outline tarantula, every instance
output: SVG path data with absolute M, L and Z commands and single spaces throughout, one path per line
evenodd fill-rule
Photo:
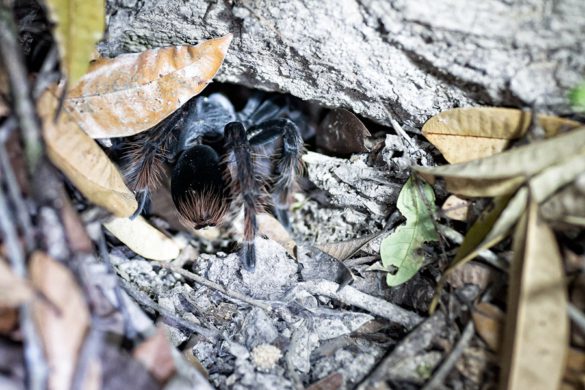
M 122 170 L 129 185 L 137 195 L 140 205 L 135 215 L 140 214 L 144 208 L 150 193 L 160 185 L 167 163 L 171 168 L 171 192 L 173 201 L 184 225 L 189 228 L 199 229 L 220 224 L 230 219 L 244 205 L 244 238 L 241 258 L 244 268 L 250 271 L 254 271 L 256 259 L 254 240 L 257 230 L 256 215 L 264 205 L 270 201 L 267 193 L 271 193 L 274 213 L 284 226 L 289 228 L 288 207 L 301 167 L 301 155 L 303 151 L 303 141 L 297 125 L 289 117 L 295 114 L 277 103 L 278 98 L 264 99 L 258 96 L 251 98 L 241 112 L 236 112 L 229 100 L 223 95 L 216 93 L 206 97 L 198 97 L 191 100 L 165 120 L 146 132 L 121 140 L 117 143 Z

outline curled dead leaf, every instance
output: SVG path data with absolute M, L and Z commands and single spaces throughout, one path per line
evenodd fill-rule
M 49 389 L 70 389 L 77 364 L 79 352 L 89 325 L 89 312 L 86 301 L 74 277 L 68 269 L 42 252 L 34 252 L 30 261 L 30 275 L 33 286 L 41 292 L 51 304 L 38 300 L 34 301 L 33 308 L 33 316 L 40 333 L 50 370 L 49 381 Z
M 365 139 L 371 135 L 367 128 L 357 116 L 348 110 L 342 109 L 334 109 L 325 118 L 316 134 L 316 144 L 320 147 L 335 153 L 344 154 L 367 152 L 368 150 L 365 144 Z
M 230 33 L 223 37 L 205 41 L 195 46 L 178 46 L 148 50 L 142 53 L 124 54 L 112 59 L 101 58 L 93 63 L 89 71 L 69 92 L 64 104 L 64 108 L 86 133 L 93 138 L 116 137 L 129 136 L 146 130 L 157 124 L 206 87 L 221 66 L 232 38 Z
M 36 105 L 43 124 L 43 137 L 45 141 L 48 156 L 53 164 L 59 168 L 76 187 L 92 202 L 104 208 L 119 217 L 129 217 L 138 207 L 134 194 L 128 188 L 118 170 L 98 145 L 88 135 L 83 132 L 73 118 L 65 111 L 61 112 L 56 124 L 54 120 L 55 112 L 58 105 L 58 99 L 55 95 L 55 89 L 48 89 L 43 94 Z
M 501 348 L 501 342 L 503 335 L 504 313 L 498 307 L 486 302 L 482 302 L 475 306 L 472 315 L 475 328 L 480 337 L 484 340 L 491 350 L 495 352 L 499 352 Z
M 510 140 L 517 139 L 524 135 L 529 127 L 531 119 L 531 113 L 516 109 L 489 107 L 468 107 L 451 109 L 435 115 L 424 124 L 422 131 L 426 138 L 441 151 L 446 160 L 452 164 L 483 158 L 503 151 L 507 146 Z M 554 116 L 538 115 L 539 125 L 544 129 L 547 136 L 552 136 L 564 130 L 570 130 L 582 125 L 578 122 Z
M 445 216 L 453 220 L 463 221 L 467 221 L 468 214 L 470 203 L 468 200 L 462 199 L 454 195 L 450 195 L 443 204 L 441 208 Z
M 172 347 L 162 328 L 157 328 L 156 333 L 151 337 L 136 347 L 132 353 L 135 359 L 143 364 L 155 379 L 162 384 L 166 383 L 175 373 L 176 369 L 172 352 Z
M 139 216 L 132 220 L 128 218 L 115 218 L 104 224 L 105 228 L 128 247 L 137 254 L 147 259 L 161 261 L 169 261 L 174 259 L 180 254 L 180 248 L 174 241 L 166 236 L 147 222 L 143 217 Z

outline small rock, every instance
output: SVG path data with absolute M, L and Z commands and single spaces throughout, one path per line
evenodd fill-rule
M 269 344 L 263 344 L 254 348 L 251 353 L 251 357 L 253 362 L 258 369 L 265 370 L 269 370 L 275 366 L 275 365 L 282 356 L 280 349 Z
M 241 329 L 245 335 L 245 343 L 248 348 L 253 348 L 263 344 L 271 344 L 278 336 L 278 332 L 271 320 L 262 309 L 254 308 L 250 312 L 246 317 Z

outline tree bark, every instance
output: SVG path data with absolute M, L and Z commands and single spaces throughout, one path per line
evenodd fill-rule
M 585 2 L 581 0 L 488 0 L 471 2 L 463 0 L 421 0 L 416 2 L 396 0 L 323 0 L 258 1 L 108 0 L 109 17 L 107 35 L 100 47 L 102 54 L 110 56 L 162 46 L 194 43 L 231 32 L 235 38 L 217 80 L 270 91 L 283 92 L 330 107 L 343 107 L 388 126 L 390 114 L 406 125 L 419 126 L 433 114 L 452 107 L 474 105 L 535 106 L 539 109 L 564 113 L 570 109 L 566 96 L 568 90 L 580 82 L 585 74 Z

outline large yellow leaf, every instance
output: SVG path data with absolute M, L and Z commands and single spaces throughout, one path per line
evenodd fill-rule
M 161 121 L 202 90 L 209 83 L 220 67 L 233 36 L 229 34 L 223 37 L 206 41 L 196 46 L 181 46 L 155 49 L 136 54 L 124 54 L 112 59 L 100 59 L 92 65 L 89 72 L 69 92 L 63 107 L 87 134 L 94 138 L 129 136 L 147 130 Z
M 422 131 L 426 138 L 441 151 L 447 161 L 454 164 L 486 157 L 498 153 L 505 149 L 510 140 L 519 138 L 526 133 L 531 121 L 531 113 L 515 109 L 487 107 L 472 107 L 468 108 L 457 108 L 442 112 L 428 120 L 423 127 Z M 567 130 L 579 127 L 581 123 L 553 116 L 538 115 L 538 120 L 548 136 L 556 135 L 560 130 Z
M 33 316 L 41 337 L 49 368 L 48 389 L 70 389 L 78 362 L 78 355 L 89 326 L 90 318 L 89 312 L 85 298 L 74 277 L 66 267 L 42 252 L 34 252 L 30 261 L 30 276 L 33 286 L 46 297 L 48 301 L 40 300 L 35 300 L 33 306 Z
M 58 100 L 53 89 L 49 89 L 42 95 L 37 104 L 37 108 L 43 124 L 43 134 L 49 158 L 88 199 L 119 217 L 129 217 L 137 208 L 137 203 L 134 195 L 128 188 L 118 170 L 98 145 L 88 135 L 83 132 L 67 112 L 62 111 L 55 124 L 54 118 Z
M 96 43 L 103 35 L 105 23 L 105 7 L 104 0 L 46 0 L 49 10 L 49 16 L 56 25 L 55 34 L 59 46 L 62 63 L 62 68 L 69 77 L 69 82 L 72 86 L 78 79 L 86 73 Z
M 570 132 L 559 135 L 553 138 L 526 145 L 485 158 L 464 163 L 435 167 L 417 167 L 413 168 L 424 178 L 432 184 L 436 177 L 443 177 L 446 182 L 448 191 L 459 195 L 470 196 L 496 196 L 510 193 L 516 190 L 524 181 L 547 168 L 563 162 L 578 154 L 585 153 L 585 126 Z
M 567 300 L 562 259 L 552 230 L 539 218 L 537 202 L 532 202 L 519 224 L 514 239 L 514 257 L 510 274 L 510 282 L 508 292 L 508 305 L 501 375 L 502 388 L 513 389 L 555 389 L 560 387 L 569 341 L 569 327 L 567 311 Z

